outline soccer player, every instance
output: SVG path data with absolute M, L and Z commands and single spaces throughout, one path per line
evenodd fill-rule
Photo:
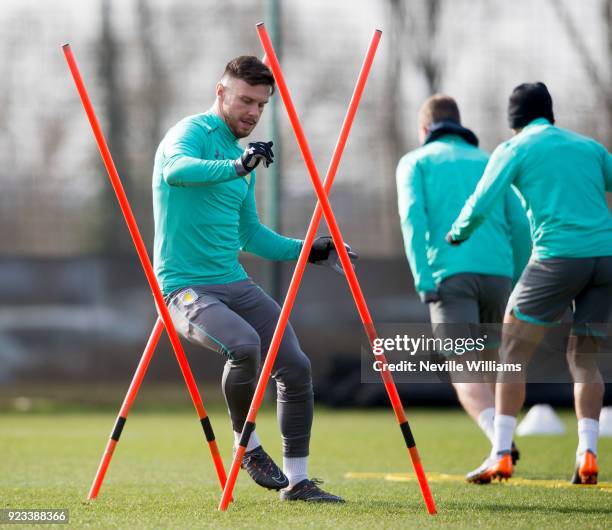
M 478 140 L 474 133 L 461 125 L 459 108 L 452 97 L 437 94 L 427 99 L 420 109 L 418 121 L 419 140 L 422 146 L 404 156 L 398 164 L 396 175 L 399 213 L 407 257 L 413 274 L 415 287 L 423 302 L 427 304 L 435 335 L 473 335 L 479 324 L 501 324 L 513 280 L 518 277 L 529 258 L 531 247 L 527 218 L 516 194 L 510 189 L 496 202 L 491 216 L 477 237 L 463 247 L 450 247 L 445 240 L 447 231 L 480 180 L 489 156 L 478 147 Z M 480 374 L 451 374 L 451 379 L 460 403 L 492 442 L 495 408 L 493 387 Z M 515 462 L 519 455 L 514 447 Z
M 272 142 L 250 142 L 245 150 L 237 141 L 252 134 L 275 87 L 271 71 L 256 57 L 242 55 L 229 62 L 221 79 L 216 86 L 216 100 L 209 111 L 184 118 L 167 132 L 156 152 L 153 177 L 153 194 L 155 229 L 154 258 L 155 270 L 178 332 L 191 342 L 220 354 L 226 359 L 222 385 L 237 445 L 257 383 L 262 353 L 268 350 L 281 309 L 246 273 L 237 258 L 241 250 L 272 260 L 296 260 L 304 241 L 279 235 L 260 223 L 255 202 L 256 166 L 273 164 Z M 307 474 L 310 435 L 313 416 L 313 396 L 310 361 L 301 349 L 294 331 L 288 324 L 271 374 L 277 384 L 277 413 L 283 444 L 283 473 L 263 449 L 256 432 L 251 435 L 242 465 L 257 484 L 269 489 L 281 490 L 280 499 L 326 502 L 344 502 L 341 498 L 323 491 Z M 322 237 L 315 240 L 309 255 L 310 262 L 334 267 L 337 255 L 331 238 Z
M 548 328 L 557 324 L 568 307 L 573 304 L 573 324 L 566 357 L 574 380 L 574 395 L 579 438 L 573 482 L 579 484 L 597 483 L 597 458 L 598 420 L 602 404 L 604 387 L 595 357 L 601 344 L 597 336 L 601 331 L 601 325 L 609 321 L 612 308 L 612 215 L 606 202 L 605 192 L 612 191 L 612 157 L 603 146 L 591 139 L 555 126 L 552 99 L 544 83 L 524 83 L 515 88 L 509 99 L 508 118 L 514 137 L 496 148 L 474 193 L 467 202 L 448 235 L 450 244 L 458 244 L 477 236 L 500 196 L 513 184 L 520 191 L 528 211 L 534 250 L 532 258 L 511 295 L 506 314 L 501 353 L 504 362 L 526 365 Z M 501 377 L 496 387 L 496 409 L 494 442 L 491 454 L 480 467 L 468 476 L 469 481 L 486 484 L 493 478 L 509 478 L 514 470 L 509 454 L 517 416 L 524 402 L 525 392 L 524 371 L 511 378 Z

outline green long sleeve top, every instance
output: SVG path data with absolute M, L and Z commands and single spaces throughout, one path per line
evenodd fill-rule
M 243 149 L 225 122 L 211 109 L 205 113 L 186 117 L 169 130 L 157 149 L 153 174 L 153 205 L 155 228 L 154 251 L 154 269 L 164 295 L 189 285 L 204 285 L 235 282 L 249 277 L 237 258 L 241 250 L 272 260 L 297 260 L 303 241 L 281 236 L 260 223 L 255 198 L 255 171 L 242 178 L 235 171 L 234 160 L 241 156 Z
M 534 256 L 538 259 L 561 257 L 573 258 L 607 256 L 612 256 L 612 216 L 606 201 L 605 193 L 612 190 L 612 158 L 607 149 L 592 139 L 552 125 L 545 118 L 538 118 L 530 123 L 518 134 L 496 148 L 476 189 L 453 224 L 451 235 L 457 240 L 464 240 L 480 231 L 475 229 L 485 222 L 498 198 L 513 184 L 519 190 L 528 213 L 534 249 Z
M 399 215 L 406 253 L 413 275 L 416 290 L 421 293 L 435 291 L 439 283 L 450 276 L 462 273 L 471 273 L 497 275 L 517 279 L 529 259 L 531 248 L 527 218 L 516 194 L 511 189 L 491 207 L 491 215 L 473 239 L 461 246 L 450 246 L 445 239 L 453 221 L 476 186 L 487 163 L 488 155 L 459 136 L 452 134 L 447 134 L 405 155 L 399 162 L 396 173 Z

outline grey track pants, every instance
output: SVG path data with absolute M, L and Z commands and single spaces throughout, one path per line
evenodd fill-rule
M 250 279 L 231 283 L 188 287 L 172 293 L 169 298 L 169 309 L 178 332 L 189 341 L 221 354 L 227 359 L 223 373 L 222 388 L 229 411 L 234 431 L 240 432 L 244 424 L 258 379 L 262 353 L 267 353 L 280 313 L 280 306 Z M 313 396 L 310 361 L 300 348 L 295 332 L 288 323 L 271 373 L 277 384 L 277 414 L 283 441 L 283 456 L 300 457 L 308 455 L 313 412 Z

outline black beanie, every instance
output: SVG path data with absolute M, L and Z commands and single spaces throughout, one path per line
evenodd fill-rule
M 516 87 L 512 92 L 509 99 L 508 110 L 508 121 L 511 129 L 521 129 L 537 118 L 544 118 L 554 125 L 554 119 L 552 99 L 550 94 L 544 83 L 537 82 L 535 83 L 524 83 Z

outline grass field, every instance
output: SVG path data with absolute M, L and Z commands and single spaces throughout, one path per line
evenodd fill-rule
M 115 416 L 106 413 L 0 414 L 0 508 L 69 508 L 70 527 L 115 528 L 382 528 L 430 527 L 603 528 L 612 526 L 612 490 L 536 484 L 475 486 L 452 480 L 440 480 L 439 473 L 459 475 L 480 464 L 487 451 L 487 443 L 474 425 L 458 410 L 412 410 L 410 418 L 426 471 L 438 473 L 431 485 L 440 513 L 434 517 L 426 514 L 416 482 L 385 474 L 409 472 L 411 467 L 392 413 L 388 410 L 343 412 L 317 408 L 312 442 L 311 475 L 325 480 L 325 488 L 346 498 L 346 505 L 308 505 L 304 503 L 281 503 L 276 494 L 259 488 L 242 472 L 235 491 L 235 502 L 225 514 L 216 511 L 220 493 L 196 415 L 190 411 L 171 413 L 132 412 L 97 502 L 84 501 Z M 568 412 L 562 415 L 570 433 L 563 437 L 518 439 L 523 454 L 515 476 L 527 479 L 567 480 L 571 471 L 576 442 L 574 417 Z M 280 461 L 280 446 L 274 412 L 267 410 L 259 414 L 258 431 L 268 451 Z M 223 410 L 217 409 L 210 414 L 227 467 L 231 454 L 228 422 Z M 600 439 L 601 480 L 612 480 L 612 464 L 608 456 L 612 449 L 612 439 Z

